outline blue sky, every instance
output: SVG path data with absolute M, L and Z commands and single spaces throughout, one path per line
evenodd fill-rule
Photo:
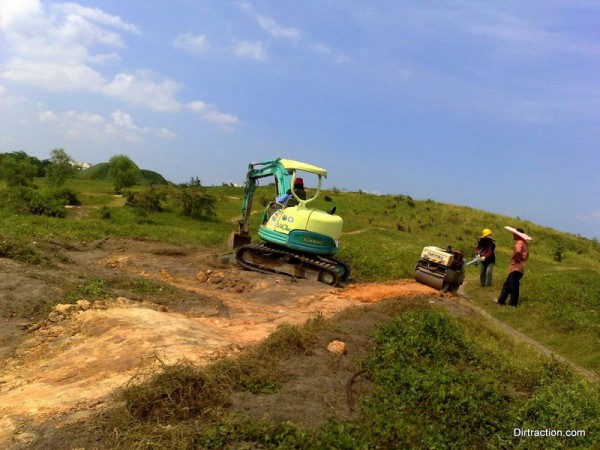
M 157 171 L 173 182 L 184 182 L 197 175 L 204 185 L 243 181 L 248 163 L 279 157 L 295 159 L 327 168 L 330 175 L 324 186 L 378 193 L 402 194 L 467 206 L 529 220 L 544 226 L 600 239 L 600 26 L 600 3 L 593 1 L 379 1 L 285 1 L 133 0 L 58 2 L 34 0 L 0 0 L 0 153 L 20 150 L 45 159 L 53 148 L 62 147 L 77 161 L 100 163 L 119 153 L 128 155 L 142 168 Z

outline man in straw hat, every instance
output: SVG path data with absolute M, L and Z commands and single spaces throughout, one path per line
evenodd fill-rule
M 517 307 L 519 295 L 520 281 L 524 275 L 525 269 L 525 262 L 529 257 L 528 246 L 527 241 L 533 239 L 526 234 L 522 228 L 515 228 L 507 226 L 503 227 L 512 233 L 515 243 L 509 266 L 509 273 L 507 278 L 503 285 L 500 295 L 496 301 L 499 305 L 505 305 L 508 298 L 510 297 L 509 306 Z

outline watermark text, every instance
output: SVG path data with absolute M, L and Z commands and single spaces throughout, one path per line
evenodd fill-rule
M 513 436 L 516 437 L 582 437 L 586 436 L 585 430 L 568 430 L 546 429 L 537 429 L 517 428 L 513 428 Z

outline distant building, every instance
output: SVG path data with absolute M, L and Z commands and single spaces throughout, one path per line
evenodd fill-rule
M 73 161 L 72 164 L 77 170 L 83 170 L 91 167 L 92 165 L 92 164 L 85 162 L 79 162 Z

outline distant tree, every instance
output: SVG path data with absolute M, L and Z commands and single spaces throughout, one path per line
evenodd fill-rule
M 206 191 L 202 186 L 199 177 L 192 177 L 189 183 L 185 184 L 179 186 L 179 191 L 177 196 L 183 207 L 183 215 L 198 219 L 214 217 L 216 215 L 215 210 L 215 198 Z
M 20 162 L 25 161 L 31 164 L 36 168 L 36 172 L 34 177 L 44 177 L 46 168 L 50 164 L 50 160 L 41 160 L 33 156 L 29 156 L 26 152 L 22 151 L 16 151 L 4 154 L 0 154 L 0 164 L 4 156 L 11 158 L 13 158 Z
M 13 152 L 6 154 L 2 154 L 0 161 L 0 179 L 4 180 L 9 187 L 20 186 L 31 186 L 33 179 L 37 174 L 37 168 L 26 153 L 22 152 Z
M 46 170 L 46 176 L 50 185 L 57 187 L 63 186 L 67 179 L 71 178 L 75 174 L 74 160 L 61 148 L 56 148 L 51 151 L 51 157 L 50 159 L 51 163 Z
M 119 193 L 124 189 L 132 187 L 137 183 L 140 171 L 136 164 L 127 156 L 122 154 L 113 156 L 109 161 L 109 175 L 113 180 L 116 192 Z

